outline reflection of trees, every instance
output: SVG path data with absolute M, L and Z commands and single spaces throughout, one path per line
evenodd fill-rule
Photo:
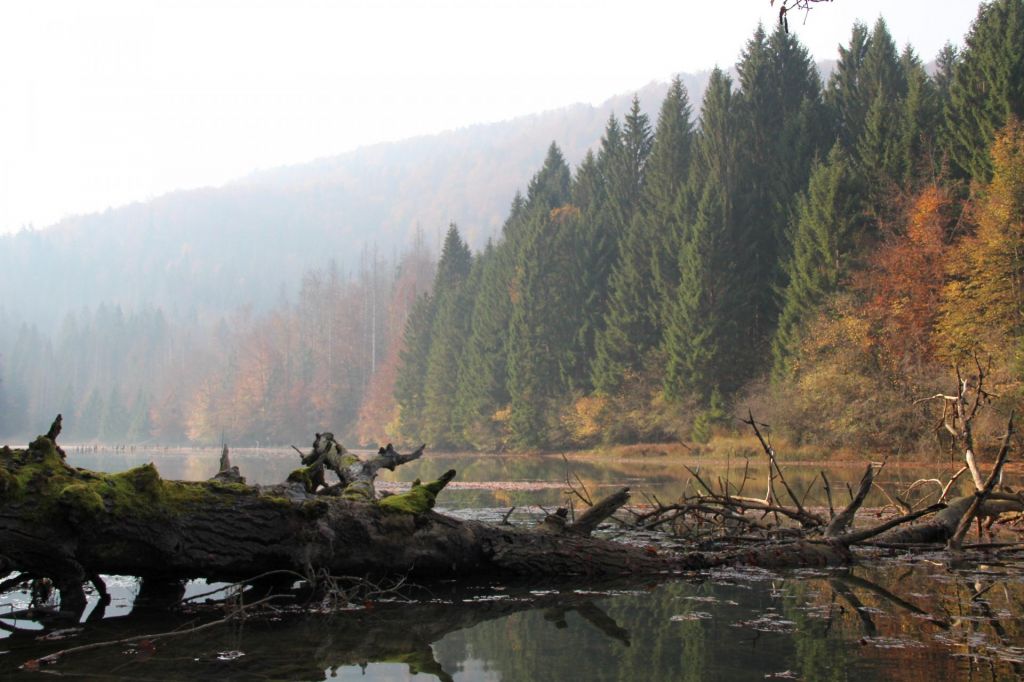
M 871 660 L 876 673 L 883 671 L 886 679 L 920 682 L 937 679 L 957 679 L 980 674 L 987 679 L 1020 679 L 1024 669 L 1016 662 L 1024 635 L 1019 619 L 1004 616 L 1019 613 L 1024 601 L 1024 584 L 996 578 L 976 583 L 970 575 L 941 568 L 928 569 L 888 563 L 875 567 L 858 567 L 825 579 L 789 583 L 786 615 L 797 623 L 794 639 L 802 679 L 847 679 L 850 675 L 851 647 L 861 648 L 861 657 Z

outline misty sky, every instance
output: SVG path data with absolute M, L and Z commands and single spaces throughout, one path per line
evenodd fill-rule
M 243 2 L 226 0 L 98 2 L 15 0 L 0 5 L 0 234 L 30 223 L 42 228 L 69 214 L 95 211 L 183 188 L 220 184 L 255 170 L 336 154 L 363 145 L 508 118 L 580 102 L 596 103 L 676 73 L 731 66 L 759 20 L 772 27 L 776 15 L 766 0 L 583 2 L 566 0 L 338 1 Z M 980 3 L 970 0 L 835 0 L 789 22 L 817 59 L 833 58 L 857 17 L 870 24 L 883 13 L 899 46 L 911 42 L 928 62 L 948 38 L 959 45 Z

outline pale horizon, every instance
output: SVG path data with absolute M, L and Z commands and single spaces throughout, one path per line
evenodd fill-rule
M 759 21 L 772 28 L 777 12 L 767 0 L 721 3 L 690 10 L 681 5 L 560 2 L 451 2 L 440 8 L 410 1 L 378 3 L 274 2 L 102 2 L 83 7 L 71 2 L 43 2 L 0 8 L 0 235 L 30 225 L 40 230 L 72 215 L 96 212 L 182 190 L 221 185 L 259 171 L 334 156 L 362 147 L 507 120 L 582 103 L 593 105 L 675 75 L 732 66 Z M 899 47 L 909 43 L 929 62 L 947 40 L 961 46 L 979 2 L 833 2 L 818 6 L 807 18 L 793 14 L 789 25 L 818 61 L 835 58 L 857 18 L 870 25 L 881 13 Z

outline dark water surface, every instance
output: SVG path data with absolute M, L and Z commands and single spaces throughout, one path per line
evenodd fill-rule
M 71 655 L 42 671 L 72 679 L 133 680 L 325 680 L 760 680 L 764 679 L 869 680 L 1021 679 L 1024 669 L 1024 565 L 1012 547 L 1001 554 L 971 555 L 962 566 L 951 565 L 943 552 L 913 555 L 878 549 L 847 570 L 770 572 L 752 569 L 723 569 L 655 582 L 440 585 L 404 592 L 411 602 L 376 601 L 330 615 L 286 610 L 271 618 L 253 619 L 147 645 L 117 645 Z M 460 516 L 495 518 L 516 505 L 520 521 L 564 499 L 566 463 L 559 457 L 429 455 L 393 474 L 394 488 L 414 478 L 433 478 L 450 467 L 460 472 L 455 484 L 441 494 L 438 505 Z M 177 629 L 219 617 L 214 613 L 176 614 L 132 602 L 139 585 L 133 579 L 110 578 L 113 602 L 101 613 L 93 596 L 81 630 L 61 634 L 67 639 L 41 642 L 35 623 L 3 617 L 27 605 L 28 594 L 10 592 L 0 603 L 0 678 L 27 679 L 34 674 L 17 670 L 22 663 L 61 648 Z M 571 460 L 569 465 L 596 497 L 623 485 L 671 501 L 690 479 L 681 462 L 667 457 L 642 457 L 627 461 Z M 205 479 L 215 471 L 219 452 L 70 453 L 71 464 L 114 472 L 152 460 L 165 478 Z M 232 459 L 253 484 L 280 482 L 298 463 L 294 451 L 233 451 Z M 883 477 L 893 490 L 920 478 L 949 478 L 949 461 L 929 466 L 888 466 Z M 738 487 L 746 462 L 740 458 L 729 463 L 687 461 L 715 486 L 719 478 Z M 846 481 L 855 485 L 862 471 L 860 465 L 828 468 L 827 475 L 844 504 Z M 821 466 L 787 466 L 787 477 L 800 496 L 818 476 Z M 765 484 L 762 460 L 751 458 L 745 495 L 763 495 Z M 209 588 L 198 582 L 188 585 L 192 594 Z M 881 494 L 868 503 L 886 504 Z

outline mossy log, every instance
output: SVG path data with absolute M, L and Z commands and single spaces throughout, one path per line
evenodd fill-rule
M 851 558 L 846 548 L 832 543 L 788 543 L 729 553 L 663 554 L 650 547 L 638 547 L 590 537 L 588 531 L 596 525 L 593 515 L 585 518 L 586 529 L 569 524 L 563 533 L 541 532 L 451 518 L 431 511 L 436 494 L 455 474 L 449 471 L 437 481 L 416 485 L 407 493 L 375 501 L 308 493 L 301 482 L 264 488 L 220 481 L 184 482 L 163 480 L 151 464 L 113 475 L 70 467 L 54 441 L 42 435 L 25 450 L 0 449 L 0 565 L 37 577 L 48 577 L 61 592 L 62 609 L 79 614 L 86 604 L 81 584 L 102 574 L 135 575 L 155 583 L 195 578 L 236 581 L 274 570 L 287 569 L 313 576 L 324 571 L 337 575 L 406 574 L 420 578 L 492 573 L 523 576 L 610 576 L 692 570 L 736 562 L 770 567 L 842 564 Z M 602 511 L 609 516 L 629 498 L 624 490 Z

